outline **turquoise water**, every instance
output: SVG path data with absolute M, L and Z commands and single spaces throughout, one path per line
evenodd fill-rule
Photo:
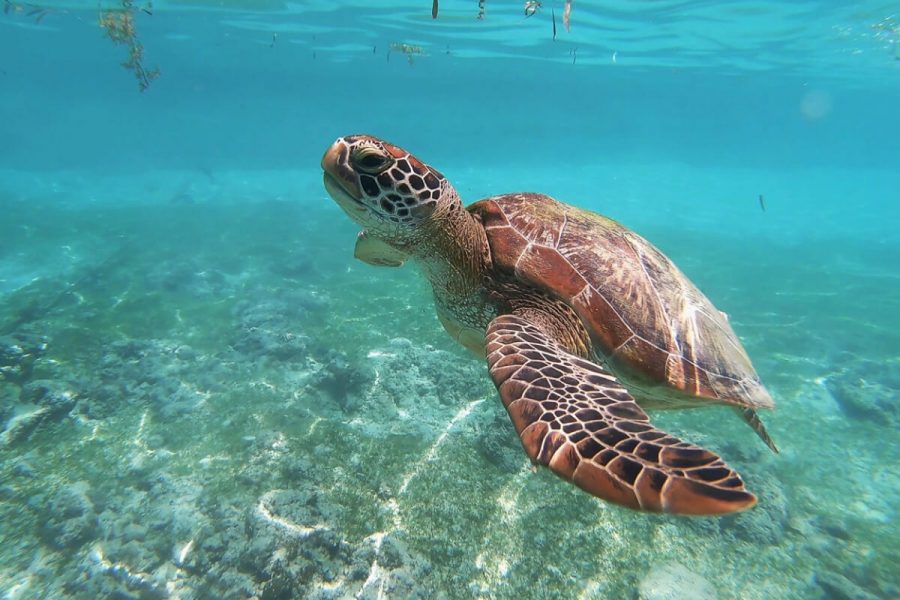
M 135 34 L 114 45 L 93 3 L 7 3 L 0 21 L 0 509 L 0 593 L 5 598 L 895 598 L 900 597 L 900 531 L 897 524 L 900 450 L 900 6 L 889 2 L 574 2 L 569 32 L 562 25 L 563 2 L 547 2 L 527 19 L 521 2 L 486 1 L 483 21 L 476 1 L 444 0 L 434 21 L 429 2 L 239 2 L 173 2 L 132 5 Z M 543 470 L 533 471 L 481 362 L 454 345 L 435 319 L 426 282 L 412 269 L 375 269 L 352 259 L 357 228 L 324 193 L 318 160 L 335 137 L 359 131 L 381 136 L 408 149 L 447 175 L 467 202 L 505 191 L 539 191 L 618 219 L 664 250 L 729 317 L 778 406 L 762 416 L 782 451 L 775 456 L 727 409 L 652 413 L 658 426 L 721 454 L 760 498 L 756 508 L 733 517 L 690 519 L 636 513 L 591 497 Z M 138 42 L 148 77 L 146 89 L 123 63 Z

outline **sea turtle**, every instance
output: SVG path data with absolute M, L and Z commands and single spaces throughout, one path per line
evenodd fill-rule
M 715 454 L 655 429 L 640 406 L 669 407 L 727 404 L 737 408 L 771 448 L 775 449 L 754 410 L 774 405 L 728 321 L 668 258 L 643 238 L 614 221 L 537 193 L 513 193 L 489 197 L 465 208 L 451 183 L 439 172 L 401 148 L 369 135 L 353 135 L 337 139 L 323 155 L 324 187 L 337 203 L 363 229 L 356 240 L 355 257 L 374 266 L 399 266 L 408 260 L 418 265 L 431 284 L 439 321 L 456 341 L 487 360 L 489 372 L 529 458 L 596 496 L 638 510 L 700 515 L 723 514 L 750 508 L 756 501 L 739 476 Z

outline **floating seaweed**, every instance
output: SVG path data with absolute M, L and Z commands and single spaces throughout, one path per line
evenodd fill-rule
M 433 19 L 437 19 L 438 15 L 439 4 L 438 0 L 433 0 L 432 9 L 432 17 Z
M 403 53 L 407 58 L 409 64 L 413 65 L 413 57 L 417 55 L 421 56 L 425 54 L 423 48 L 419 46 L 403 43 L 397 43 L 395 42 L 390 45 L 391 50 Z M 388 55 L 388 61 L 389 59 L 389 53 Z
M 40 24 L 43 19 L 49 14 L 57 11 L 53 9 L 49 9 L 45 7 L 29 3 L 21 3 L 10 0 L 4 0 L 4 14 L 11 15 L 23 15 L 29 18 L 33 18 L 36 24 Z
M 485 15 L 485 0 L 479 0 L 478 4 L 479 8 L 478 17 L 476 17 L 480 20 L 483 20 Z
M 134 13 L 138 8 L 135 4 L 135 0 L 120 0 L 120 7 L 106 10 L 101 9 L 99 15 L 99 25 L 105 30 L 106 34 L 114 43 L 128 45 L 128 59 L 121 64 L 126 68 L 134 71 L 139 83 L 140 90 L 144 91 L 160 72 L 158 68 L 148 69 L 143 66 L 143 47 L 137 39 L 134 21 Z M 36 24 L 40 24 L 47 15 L 61 11 L 29 3 L 22 3 L 11 0 L 4 0 L 3 13 L 9 15 L 19 15 L 34 19 Z M 151 1 L 138 9 L 151 16 L 153 8 Z
M 143 64 L 143 45 L 138 41 L 134 16 L 136 8 L 133 0 L 121 0 L 121 8 L 101 10 L 99 14 L 99 24 L 105 31 L 108 38 L 117 44 L 126 45 L 128 49 L 128 59 L 121 65 L 129 70 L 133 71 L 138 81 L 140 91 L 145 91 L 153 80 L 159 76 L 160 72 L 158 66 L 148 70 Z M 145 7 L 139 9 L 148 14 L 152 14 L 152 4 L 148 3 Z

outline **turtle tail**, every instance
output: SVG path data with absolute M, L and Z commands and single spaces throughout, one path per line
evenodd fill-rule
M 764 424 L 759 417 L 757 411 L 752 408 L 746 408 L 734 407 L 741 417 L 757 434 L 772 451 L 777 454 L 779 450 L 774 441 L 768 432 Z

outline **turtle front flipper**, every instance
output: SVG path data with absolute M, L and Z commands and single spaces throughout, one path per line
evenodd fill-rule
M 368 231 L 363 230 L 358 234 L 354 252 L 354 257 L 373 266 L 378 266 L 397 267 L 402 266 L 407 259 L 407 255 L 391 246 L 380 239 L 371 235 Z
M 515 313 L 496 317 L 489 325 L 486 334 L 486 354 L 490 373 L 529 457 L 595 496 L 638 510 L 691 515 L 711 515 L 731 513 L 753 507 L 756 497 L 745 489 L 740 476 L 713 453 L 670 436 L 652 426 L 647 415 L 623 386 L 600 366 L 571 354 L 535 324 Z

